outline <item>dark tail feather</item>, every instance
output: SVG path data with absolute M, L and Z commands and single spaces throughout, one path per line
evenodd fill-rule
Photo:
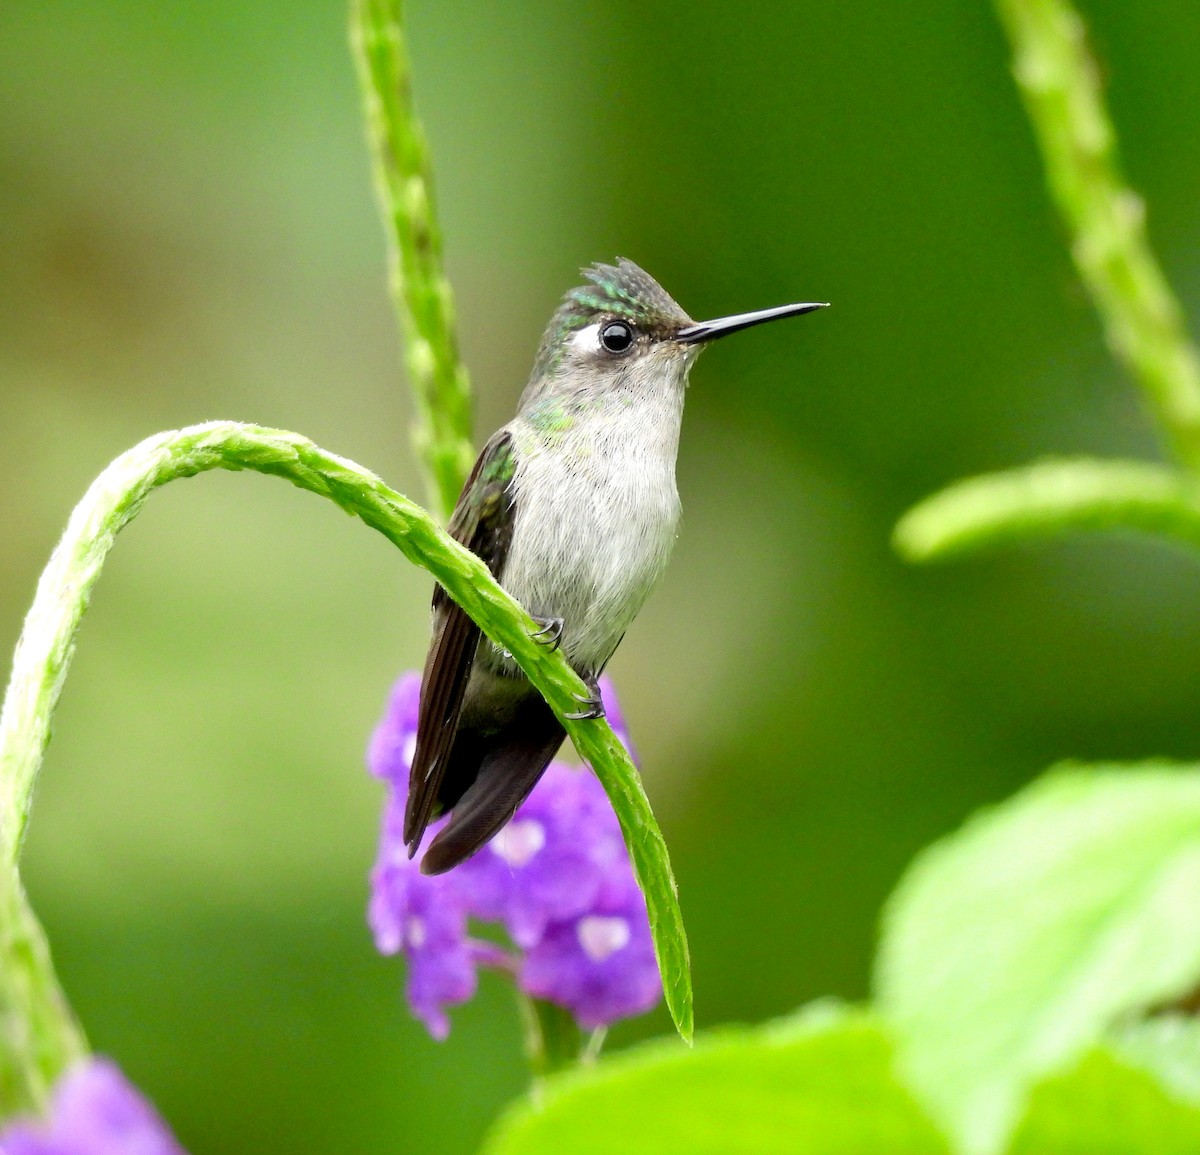
M 565 738 L 565 731 L 540 695 L 534 694 L 502 731 L 488 738 L 476 777 L 454 806 L 450 822 L 435 838 L 425 853 L 421 863 L 423 874 L 442 874 L 475 853 L 508 821 L 533 788 Z

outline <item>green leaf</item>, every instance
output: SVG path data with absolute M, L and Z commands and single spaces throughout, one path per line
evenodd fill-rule
M 1149 1073 L 1178 1099 L 1200 1106 L 1200 1021 L 1190 1015 L 1171 1013 L 1121 1025 L 1110 1035 L 1109 1044 L 1114 1053 L 1126 1064 Z
M 1150 1075 L 1126 1065 L 1108 1048 L 1095 1048 L 1071 1071 L 1044 1082 L 1032 1092 L 1028 1111 L 1008 1150 L 1009 1155 L 1193 1155 L 1200 1150 L 1200 1109 L 1174 1097 Z
M 1200 772 L 1154 764 L 1132 769 L 1057 770 L 919 856 L 888 905 L 876 977 L 880 1008 L 895 1026 L 900 1066 L 929 1108 L 968 1153 L 986 1155 L 999 1151 L 1018 1118 L 1029 1086 L 1074 1062 L 1114 1021 L 1132 1010 L 1181 995 L 1200 979 L 1200 920 L 1195 917 L 1200 884 Z
M 892 542 L 903 557 L 912 562 L 940 561 L 981 550 L 1077 530 L 1129 529 L 1176 538 L 1194 546 L 1200 544 L 1200 485 L 1177 471 L 1145 462 L 1072 459 L 1041 462 L 1026 467 L 962 480 L 929 497 L 907 512 L 896 526 Z
M 775 1027 L 727 1030 L 700 1038 L 692 1051 L 659 1042 L 545 1081 L 534 1098 L 521 1101 L 498 1123 L 483 1150 L 492 1155 L 726 1155 L 947 1155 L 945 1142 L 893 1076 L 890 1047 L 878 1025 L 863 1011 L 834 1011 L 823 1005 Z

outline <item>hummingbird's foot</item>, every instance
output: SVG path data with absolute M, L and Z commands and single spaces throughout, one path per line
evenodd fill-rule
M 578 712 L 563 714 L 564 718 L 570 720 L 592 720 L 605 717 L 605 710 L 596 675 L 588 675 L 583 677 L 588 690 L 588 695 L 573 695 L 574 699 L 584 708 Z
M 531 633 L 533 639 L 548 647 L 552 652 L 558 649 L 561 643 L 564 627 L 564 619 L 560 617 L 543 618 L 532 614 L 534 620 L 541 628 Z

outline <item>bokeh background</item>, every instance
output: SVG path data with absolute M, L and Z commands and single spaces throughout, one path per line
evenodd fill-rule
M 990 9 L 979 0 L 634 3 L 413 3 L 409 14 L 419 103 L 429 131 L 481 438 L 510 415 L 545 320 L 582 265 L 623 253 L 646 265 L 697 318 L 806 298 L 835 302 L 826 314 L 749 333 L 708 352 L 693 377 L 678 471 L 686 515 L 672 568 L 613 663 L 682 888 L 701 1025 L 768 1019 L 820 994 L 865 995 L 879 908 L 914 851 L 1060 758 L 1200 757 L 1200 568 L 1178 551 L 1140 540 L 1071 541 L 930 571 L 906 569 L 889 550 L 889 528 L 909 503 L 955 477 L 1061 452 L 1157 455 L 1157 439 L 1074 277 Z M 506 986 L 488 977 L 443 1046 L 431 1043 L 403 1008 L 401 964 L 376 957 L 362 918 L 381 789 L 362 772 L 361 754 L 392 677 L 423 659 L 429 583 L 380 538 L 313 497 L 257 475 L 209 475 L 158 493 L 112 555 L 85 623 L 35 808 L 25 872 L 65 983 L 97 1049 L 113 1054 L 160 1105 L 191 1152 L 467 1152 L 525 1080 L 516 1015 Z M 10 0 L 0 8 L 0 642 L 8 651 L 57 534 L 91 478 L 116 454 L 159 429 L 220 417 L 291 427 L 420 494 L 406 434 L 409 416 L 340 2 Z M 1148 197 L 1152 238 L 1193 317 L 1200 311 L 1200 7 L 1186 0 L 1086 2 L 1132 182 Z M 663 1012 L 616 1031 L 615 1045 L 669 1028 Z

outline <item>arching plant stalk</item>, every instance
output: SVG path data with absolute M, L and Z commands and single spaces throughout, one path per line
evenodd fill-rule
M 43 575 L 17 647 L 11 679 L 0 717 L 0 917 L 8 916 L 0 932 L 0 1045 L 9 1049 L 0 1066 L 41 1071 L 46 1079 L 15 1087 L 0 1110 L 37 1105 L 50 1080 L 86 1046 L 54 978 L 40 930 L 21 893 L 16 867 L 37 775 L 50 734 L 50 722 L 73 655 L 78 627 L 106 556 L 118 532 L 134 517 L 152 491 L 167 482 L 217 468 L 272 473 L 334 502 L 391 540 L 410 560 L 428 570 L 492 640 L 506 648 L 559 716 L 574 710 L 585 687 L 560 653 L 551 652 L 530 637 L 536 626 L 525 610 L 501 589 L 481 560 L 448 537 L 428 512 L 384 484 L 376 475 L 294 433 L 219 421 L 153 436 L 115 460 L 97 479 L 77 507 Z M 600 778 L 614 806 L 646 901 L 668 1007 L 682 1036 L 691 1038 L 692 1014 L 688 949 L 666 847 L 630 759 L 605 721 L 563 721 L 570 738 Z

